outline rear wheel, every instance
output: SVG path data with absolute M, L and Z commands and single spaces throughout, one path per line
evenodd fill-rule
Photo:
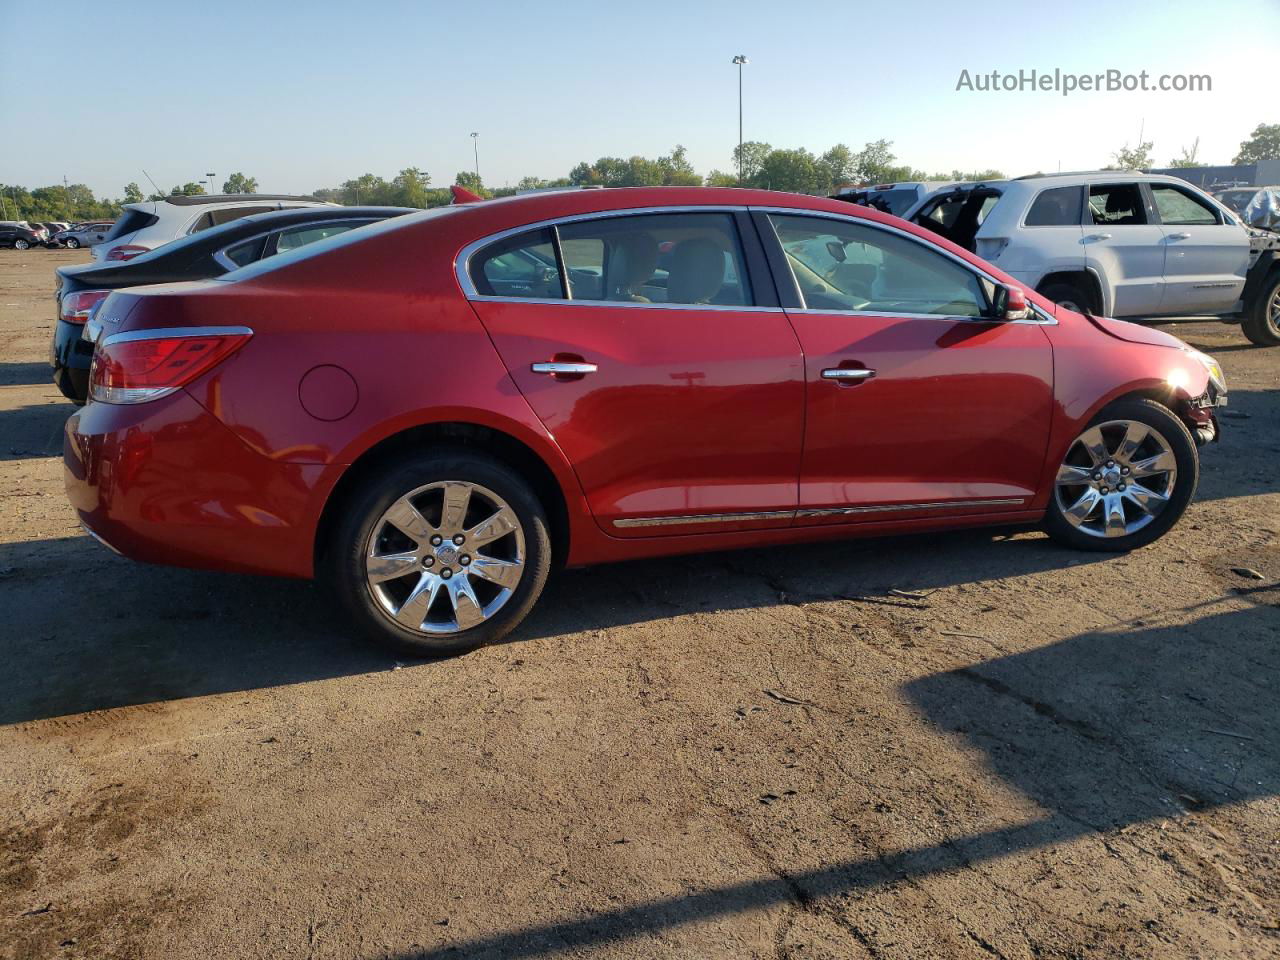
M 1121 552 L 1148 545 L 1175 525 L 1193 496 L 1198 482 L 1198 454 L 1192 437 L 1180 419 L 1164 406 L 1148 399 L 1129 399 L 1109 404 L 1073 442 L 1059 467 L 1045 520 L 1046 531 L 1054 538 L 1078 549 Z
M 1096 313 L 1099 309 L 1095 303 L 1092 294 L 1081 284 L 1070 282 L 1056 282 L 1047 285 L 1039 292 L 1048 299 L 1070 310 L 1081 313 L 1087 311 Z
M 81 244 L 79 240 L 73 237 L 66 239 L 66 245 L 70 248 L 75 249 L 79 248 Z
M 1264 281 L 1258 296 L 1247 313 L 1242 324 L 1242 329 L 1248 339 L 1256 345 L 1265 346 L 1280 345 L 1280 269 L 1275 269 Z
M 370 637 L 401 652 L 424 657 L 463 652 L 500 639 L 522 622 L 542 592 L 550 568 L 551 546 L 544 509 L 525 483 L 505 465 L 482 455 L 461 451 L 426 452 L 378 471 L 344 504 L 326 555 L 324 575 L 357 625 Z
M 19 250 L 24 250 L 29 249 L 30 245 L 29 241 L 19 238 L 14 241 L 14 247 Z

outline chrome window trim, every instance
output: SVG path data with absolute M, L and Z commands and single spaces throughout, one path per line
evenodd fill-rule
M 617 519 L 612 522 L 613 526 L 620 529 L 728 522 L 742 522 L 775 519 L 794 519 L 893 512 L 990 506 L 1026 505 L 1027 497 L 1002 497 L 974 499 L 909 503 L 863 505 L 821 508 L 801 508 L 793 510 L 693 515 L 670 515 Z
M 136 330 L 113 334 L 101 342 L 104 348 L 115 344 L 173 337 L 252 335 L 253 331 L 245 326 L 201 326 L 195 327 L 160 328 Z
M 752 210 L 768 214 L 812 217 L 856 224 L 883 231 L 915 243 L 925 249 L 940 255 L 997 286 L 1005 286 L 1004 282 L 959 256 L 941 247 L 900 228 L 868 219 L 800 208 L 774 207 L 753 207 Z M 807 308 L 795 308 L 796 312 L 816 314 L 860 315 L 882 317 L 924 318 L 955 321 L 1041 325 L 1056 325 L 1058 320 L 1033 304 L 1028 304 L 1033 312 L 1039 316 L 1040 320 L 1025 319 L 1012 321 L 983 317 L 943 315 L 927 313 L 846 310 Z M 792 281 L 803 302 L 799 284 L 792 272 Z
M 814 217 L 867 226 L 905 238 L 942 255 L 996 285 L 1003 285 L 1002 281 L 964 259 L 905 230 L 865 218 L 799 207 L 754 206 L 738 204 L 716 204 L 629 208 L 570 215 L 533 222 L 494 233 L 473 241 L 462 248 L 455 261 L 455 276 L 466 298 L 470 301 L 598 306 L 621 306 L 645 309 L 687 309 L 802 313 L 879 316 L 974 322 L 995 322 L 1029 325 L 1058 325 L 1056 318 L 1032 303 L 1030 307 L 1039 320 L 996 321 L 991 318 L 952 316 L 924 313 L 824 310 L 817 309 L 706 304 L 668 304 L 550 298 L 520 298 L 480 294 L 472 283 L 469 270 L 471 257 L 485 246 L 524 232 L 555 228 L 561 224 L 638 215 L 698 213 L 746 213 L 755 212 Z
M 248 264 L 243 265 L 237 264 L 225 254 L 228 250 L 289 230 L 305 227 L 317 227 L 362 220 L 358 218 L 335 218 L 327 220 L 311 222 L 270 229 L 247 237 L 229 244 L 215 251 L 212 256 L 215 261 L 230 271 L 240 269 Z M 363 220 L 362 225 L 370 225 L 392 217 Z M 262 212 L 282 212 L 266 210 Z M 259 262 L 255 260 L 250 263 Z

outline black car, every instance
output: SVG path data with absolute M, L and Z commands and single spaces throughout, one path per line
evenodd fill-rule
M 40 235 L 28 227 L 13 223 L 0 224 L 0 247 L 13 247 L 17 249 L 25 250 L 42 242 Z
M 94 343 L 84 337 L 86 323 L 111 291 L 125 287 L 205 279 L 219 276 L 248 264 L 377 221 L 419 211 L 402 207 L 328 207 L 275 211 L 244 217 L 164 245 L 130 261 L 95 263 L 56 268 L 57 323 L 54 331 L 51 355 L 54 382 L 66 397 L 79 405 L 86 402 Z

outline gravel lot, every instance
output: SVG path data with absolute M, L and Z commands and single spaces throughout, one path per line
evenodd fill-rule
M 1280 349 L 1252 349 L 1234 326 L 1183 324 L 1175 332 L 1223 360 L 1232 389 L 1224 440 L 1206 451 L 1200 497 L 1177 528 L 1152 548 L 1119 558 L 1066 552 L 1036 533 L 965 533 L 649 561 L 563 574 L 512 641 L 452 661 L 401 664 L 353 639 L 311 584 L 140 566 L 115 557 L 82 535 L 61 490 L 61 425 L 71 409 L 47 378 L 53 265 L 87 260 L 85 251 L 3 251 L 0 269 L 0 956 L 110 958 L 550 957 L 1201 958 L 1280 956 L 1280 483 Z

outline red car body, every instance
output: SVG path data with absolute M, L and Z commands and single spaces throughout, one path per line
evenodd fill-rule
M 641 188 L 536 194 L 396 219 L 215 280 L 114 293 L 101 309 L 107 334 L 174 328 L 245 327 L 253 334 L 233 355 L 167 396 L 140 404 L 92 402 L 67 422 L 65 456 L 68 495 L 86 527 L 121 553 L 144 561 L 311 578 L 332 507 L 368 462 L 399 444 L 464 433 L 515 464 L 545 501 L 560 562 L 578 565 L 657 555 L 906 531 L 1031 522 L 1044 515 L 1058 465 L 1075 437 L 1103 405 L 1128 394 L 1160 398 L 1194 427 L 1210 422 L 1212 413 L 1189 402 L 1208 390 L 1207 370 L 1172 337 L 1145 328 L 1073 314 L 1029 291 L 1036 322 L 952 321 L 941 318 L 849 315 L 788 307 L 629 310 L 617 304 L 510 301 L 469 295 L 458 266 L 464 251 L 483 238 L 547 220 L 623 210 L 788 210 L 888 226 L 1012 286 L 1017 282 L 968 252 L 910 223 L 838 201 L 756 191 L 702 188 Z M 574 379 L 533 373 L 530 364 L 555 360 L 596 362 L 599 373 Z M 850 385 L 821 378 L 827 368 L 876 369 L 876 377 Z

